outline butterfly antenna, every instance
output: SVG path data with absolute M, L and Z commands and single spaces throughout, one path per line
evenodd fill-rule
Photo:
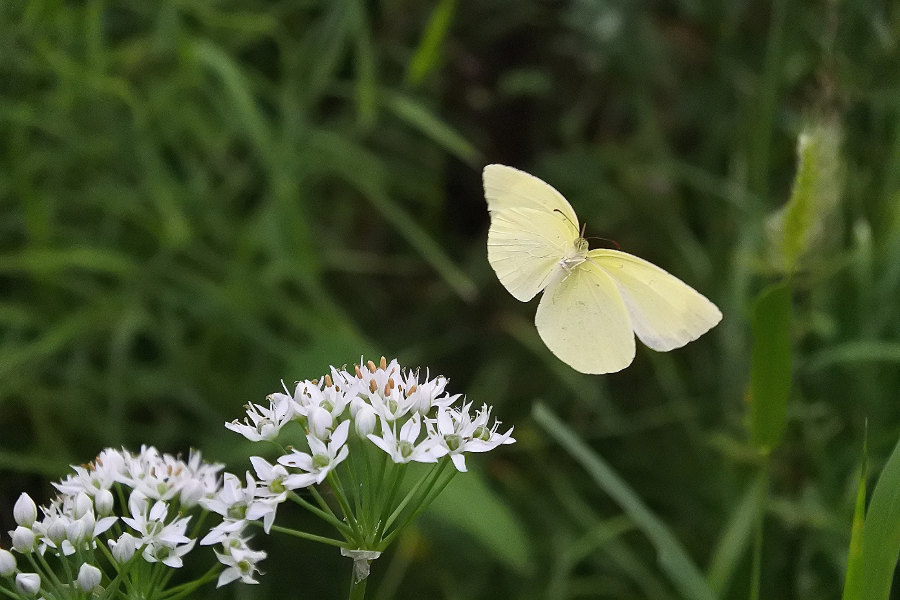
M 553 212 L 557 212 L 558 213 L 574 227 L 577 229 L 577 224 L 572 222 L 570 218 L 564 213 L 559 209 L 553 209 Z M 582 233 L 583 235 L 583 231 L 582 229 Z
M 607 243 L 612 246 L 617 250 L 622 251 L 621 247 L 616 241 L 612 239 L 594 236 L 585 239 L 594 240 L 601 240 Z

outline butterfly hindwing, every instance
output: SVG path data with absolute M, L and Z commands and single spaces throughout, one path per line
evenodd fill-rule
M 587 253 L 587 260 L 601 268 L 612 278 L 624 301 L 635 333 L 644 344 L 657 351 L 667 351 L 680 347 L 704 334 L 721 320 L 722 316 L 718 308 L 702 295 L 680 280 L 654 264 L 624 252 L 606 249 L 597 249 Z
M 635 342 L 627 308 L 614 281 L 603 269 L 586 260 L 572 269 L 565 278 L 545 289 L 537 310 L 535 321 L 540 336 L 549 349 L 559 358 L 578 371 L 591 374 L 609 373 L 619 371 L 631 363 L 635 354 Z

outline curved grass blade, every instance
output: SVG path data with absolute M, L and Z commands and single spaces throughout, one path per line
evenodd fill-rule
M 538 403 L 533 410 L 534 418 L 572 457 L 576 459 L 602 489 L 612 497 L 648 538 L 656 549 L 660 566 L 683 598 L 687 600 L 715 600 L 716 596 L 697 566 L 671 531 L 643 502 L 635 491 L 596 453 L 581 440 L 546 407 Z
M 900 442 L 898 442 L 887 462 L 875 486 L 862 530 L 859 557 L 850 556 L 856 566 L 849 568 L 843 600 L 888 600 L 900 551 Z

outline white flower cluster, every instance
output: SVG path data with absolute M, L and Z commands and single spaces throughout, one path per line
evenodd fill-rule
M 176 568 L 183 566 L 182 558 L 194 547 L 196 540 L 188 535 L 187 529 L 191 516 L 185 514 L 196 507 L 203 507 L 221 492 L 219 472 L 223 465 L 203 462 L 199 453 L 192 453 L 186 461 L 157 451 L 154 447 L 143 447 L 138 454 L 110 448 L 103 451 L 89 465 L 73 467 L 74 473 L 54 485 L 59 492 L 49 505 L 38 508 L 28 494 L 22 494 L 14 506 L 16 529 L 10 532 L 13 550 L 23 555 L 38 554 L 42 559 L 29 563 L 49 566 L 44 556 L 54 554 L 70 571 L 72 559 L 80 565 L 75 586 L 84 591 L 93 591 L 101 586 L 103 565 L 115 570 L 106 579 L 120 581 L 134 559 Z M 256 562 L 265 557 L 266 553 L 250 550 L 236 529 L 230 535 L 218 538 L 225 550 L 215 553 L 225 568 L 219 577 L 219 586 L 239 578 L 248 583 L 255 583 Z M 17 571 L 15 557 L 7 551 L 0 549 L 0 575 L 9 576 L 17 572 L 15 580 L 18 592 L 27 597 L 42 591 L 46 597 L 68 597 L 58 586 L 65 586 L 56 573 L 22 573 Z M 116 514 L 116 497 L 125 499 L 126 507 L 120 507 L 121 516 Z M 110 551 L 95 552 L 104 539 Z M 99 559 L 103 554 L 112 560 Z
M 446 457 L 458 471 L 466 471 L 465 453 L 488 451 L 500 445 L 513 443 L 512 429 L 500 434 L 498 421 L 491 422 L 491 408 L 486 405 L 471 413 L 471 403 L 453 406 L 459 396 L 445 393 L 448 380 L 442 376 L 420 379 L 420 371 L 404 371 L 395 359 L 389 362 L 383 356 L 377 366 L 372 360 L 357 366 L 352 370 L 332 368 L 322 379 L 297 382 L 292 394 L 285 386 L 285 393 L 273 393 L 267 397 L 268 405 L 248 404 L 245 420 L 226 423 L 226 427 L 252 441 L 274 441 L 287 426 L 299 424 L 297 442 L 305 442 L 302 449 L 290 448 L 272 464 L 258 455 L 250 458 L 256 477 L 248 473 L 246 487 L 235 477 L 227 476 L 223 490 L 209 508 L 223 516 L 224 522 L 211 533 L 209 539 L 213 541 L 235 529 L 243 527 L 242 520 L 261 519 L 266 533 L 272 527 L 277 507 L 294 490 L 320 484 L 350 455 L 351 450 L 382 452 L 395 464 L 414 462 L 437 463 Z M 359 485 L 372 486 L 378 496 L 384 481 L 366 480 Z M 333 492 L 343 494 L 339 478 L 331 481 Z
M 294 450 L 280 457 L 274 467 L 259 457 L 252 458 L 258 476 L 270 487 L 274 479 L 278 479 L 277 489 L 291 490 L 321 483 L 329 473 L 348 456 L 347 442 L 351 426 L 358 436 L 368 440 L 389 455 L 394 463 L 422 462 L 433 463 L 447 455 L 459 471 L 466 471 L 464 454 L 468 452 L 486 452 L 502 444 L 513 444 L 512 429 L 498 434 L 499 421 L 490 422 L 492 409 L 486 405 L 471 414 L 471 402 L 458 407 L 452 405 L 461 396 L 444 393 L 448 380 L 442 376 L 419 381 L 420 371 L 404 371 L 395 359 L 389 362 L 382 356 L 379 365 L 369 360 L 364 366 L 356 365 L 353 372 L 332 367 L 330 373 L 318 380 L 298 381 L 293 392 L 275 393 L 267 396 L 268 406 L 254 404 L 247 406 L 247 415 L 242 424 L 236 420 L 224 425 L 251 441 L 273 441 L 287 424 L 297 420 L 305 429 L 308 451 Z

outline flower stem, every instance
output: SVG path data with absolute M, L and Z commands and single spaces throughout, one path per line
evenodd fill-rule
M 365 596 L 366 585 L 368 578 L 357 580 L 356 574 L 352 568 L 351 571 L 351 579 L 349 596 L 348 600 L 364 600 Z

